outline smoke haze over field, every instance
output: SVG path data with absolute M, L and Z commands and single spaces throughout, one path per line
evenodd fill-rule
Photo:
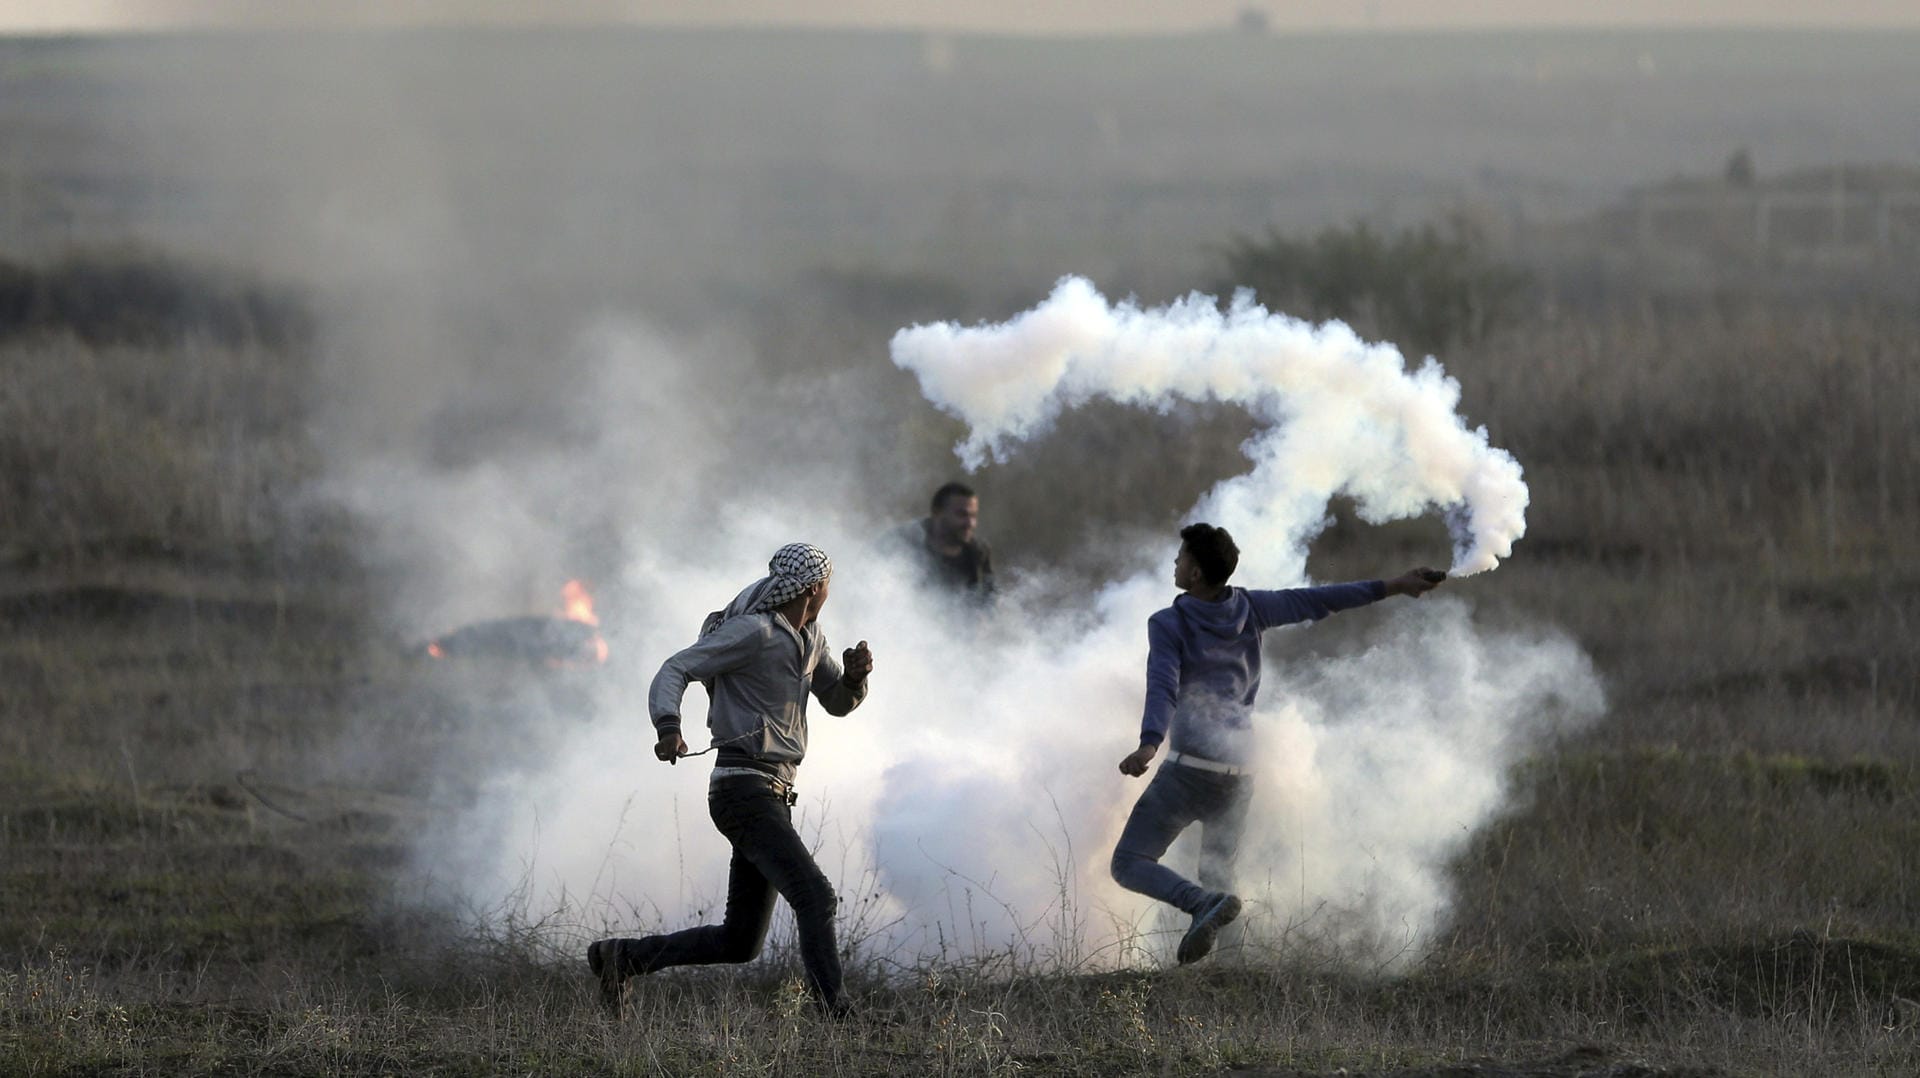
M 1001 41 L 964 42 L 950 71 L 913 39 L 630 35 L 124 43 L 54 57 L 99 74 L 113 118 L 97 146 L 138 148 L 135 181 L 105 185 L 147 237 L 281 273 L 312 289 L 323 326 L 310 421 L 326 466 L 318 495 L 352 513 L 396 634 L 411 641 L 472 619 L 551 610 L 565 579 L 594 581 L 614 655 L 560 698 L 541 675 L 436 668 L 513 724 L 508 737 L 475 723 L 440 777 L 464 809 L 422 836 L 417 865 L 467 903 L 581 931 L 686 926 L 723 893 L 727 849 L 704 818 L 705 763 L 655 764 L 642 705 L 653 669 L 790 540 L 824 545 L 839 567 L 823 625 L 836 648 L 869 639 L 878 658 L 872 698 L 847 720 L 816 715 L 801 805 L 873 953 L 996 952 L 1118 963 L 1158 914 L 1106 878 L 1111 844 L 1140 787 L 1114 770 L 1138 733 L 1147 615 L 1170 600 L 1174 534 L 1160 515 L 999 519 L 989 489 L 983 526 L 1010 570 L 1001 610 L 977 626 L 915 591 L 873 538 L 920 507 L 954 462 L 915 454 L 921 442 L 1042 458 L 1055 414 L 1104 402 L 1157 411 L 1181 401 L 1234 402 L 1253 416 L 1252 473 L 1169 488 L 1153 466 L 1036 475 L 1042 491 L 1106 483 L 1231 526 L 1250 553 L 1239 583 L 1277 588 L 1303 580 L 1308 543 L 1341 491 L 1377 521 L 1467 505 L 1458 566 L 1488 570 L 1522 531 L 1519 467 L 1464 424 L 1448 378 L 1344 332 L 1198 298 L 1166 309 L 1110 305 L 1083 281 L 1000 328 L 919 327 L 898 338 L 931 403 L 883 355 L 896 328 L 854 302 L 906 281 L 925 318 L 961 319 L 1036 303 L 1059 273 L 1142 266 L 1190 290 L 1205 246 L 1226 237 L 1220 205 L 1259 225 L 1291 206 L 1285 154 L 1342 198 L 1350 175 L 1384 176 L 1391 191 L 1421 153 L 1460 173 L 1507 154 L 1500 132 L 1408 142 L 1307 118 L 1403 90 L 1361 84 L 1318 98 L 1233 81 L 1301 70 L 1256 42 L 1223 67 L 1208 43 L 1178 45 L 1166 78 L 1239 71 L 1196 99 L 1241 102 L 1209 128 L 1158 85 L 1129 82 L 1133 53 L 1073 48 L 1065 65 Z M 1598 712 L 1601 694 L 1585 656 L 1557 633 L 1483 629 L 1461 599 L 1356 610 L 1364 650 L 1323 664 L 1272 664 L 1259 718 L 1271 763 L 1243 869 L 1268 937 L 1294 928 L 1395 955 L 1445 914 L 1444 861 L 1500 804 L 1507 767 L 1534 742 Z M 1095 586 L 1024 554 L 1023 541 L 1044 534 L 1117 568 Z M 806 290 L 845 267 L 875 287 L 833 304 Z M 1401 65 L 1299 54 L 1328 80 Z M 1475 58 L 1458 85 L 1486 93 Z M 1170 211 L 1133 212 L 1173 189 Z M 1638 73 L 1631 51 L 1603 63 Z
M 684 383 L 697 364 L 657 341 L 641 351 L 617 331 L 587 343 L 609 354 L 586 426 L 610 433 L 666 420 L 660 443 L 604 443 L 555 469 L 534 458 L 500 462 L 504 475 L 463 507 L 458 495 L 433 505 L 429 517 L 515 547 L 515 532 L 485 526 L 504 506 L 541 504 L 590 475 L 620 473 L 633 498 L 617 522 L 626 556 L 617 594 L 646 618 L 630 622 L 582 729 L 528 701 L 529 719 L 559 731 L 538 755 L 507 762 L 484 781 L 477 808 L 422 845 L 422 863 L 479 908 L 629 930 L 682 926 L 715 913 L 729 853 L 703 821 L 704 761 L 670 768 L 651 761 L 642 703 L 653 668 L 789 540 L 815 541 L 836 556 L 834 597 L 821 621 L 836 647 L 868 639 L 878 657 L 872 697 L 848 719 L 815 714 L 813 748 L 802 775 L 803 802 L 867 955 L 899 960 L 936 953 L 1108 965 L 1161 949 L 1162 915 L 1106 878 L 1111 845 L 1139 787 L 1113 769 L 1134 741 L 1142 698 L 1145 617 L 1170 599 L 1171 535 L 1140 543 L 1119 579 L 1066 600 L 1035 570 L 983 621 L 913 587 L 910 571 L 875 540 L 885 525 L 837 482 L 836 452 L 862 452 L 862 435 L 886 424 L 853 399 L 759 412 L 770 441 L 803 448 L 788 461 L 685 435 L 715 417 L 668 418 L 680 396 L 647 392 Z M 1524 494 L 1513 461 L 1461 427 L 1452 411 L 1455 389 L 1433 366 L 1408 375 L 1394 351 L 1362 345 L 1339 327 L 1308 327 L 1240 305 L 1225 320 L 1204 296 L 1166 311 L 1111 310 L 1084 281 L 1067 281 L 1049 302 L 1004 327 L 919 327 L 896 337 L 896 356 L 920 371 L 939 400 L 975 420 L 970 443 L 1005 453 L 1044 435 L 1045 414 L 1097 392 L 1147 407 L 1236 387 L 1270 426 L 1254 440 L 1255 472 L 1193 497 L 1247 548 L 1246 585 L 1296 584 L 1331 493 L 1349 487 L 1381 519 L 1464 498 L 1475 522 L 1464 564 L 1483 570 L 1516 534 Z M 1587 659 L 1564 637 L 1479 631 L 1465 603 L 1441 599 L 1345 614 L 1376 621 L 1363 654 L 1275 670 L 1260 712 L 1267 765 L 1242 873 L 1260 912 L 1249 920 L 1255 941 L 1304 932 L 1377 961 L 1412 957 L 1446 909 L 1445 860 L 1500 805 L 1507 769 L 1532 743 L 1599 713 L 1600 691 Z M 424 503 L 412 497 L 362 512 L 414 520 Z M 809 439 L 812 427 L 849 431 L 842 445 Z M 1077 390 L 1057 402 L 1038 370 Z M 703 701 L 689 693 L 689 730 L 698 731 Z M 1326 415 L 1365 436 L 1335 436 Z M 1056 484 L 1102 481 L 1100 476 L 1058 475 Z M 1473 486 L 1477 467 L 1502 481 Z
M 1913 33 L 1545 33 L 1186 37 L 1058 41 L 908 33 L 554 28 L 355 33 L 269 33 L 0 42 L 0 119 L 15 138 L 0 155 L 0 230 L 17 256 L 136 239 L 408 303 L 431 298 L 469 348 L 553 310 L 636 309 L 702 324 L 717 297 L 737 305 L 826 268 L 951 286 L 977 305 L 937 317 L 1003 316 L 1068 272 L 1161 302 L 1204 282 L 1219 244 L 1275 226 L 1295 232 L 1360 218 L 1391 226 L 1463 208 L 1493 224 L 1550 226 L 1612 202 L 1629 185 L 1718 171 L 1743 146 L 1761 176 L 1852 161 L 1920 161 L 1920 90 Z

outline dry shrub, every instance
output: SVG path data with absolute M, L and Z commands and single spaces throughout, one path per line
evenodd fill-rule
M 284 511 L 315 466 L 300 426 L 301 365 L 280 352 L 197 341 L 159 349 L 130 346 L 95 347 L 68 335 L 19 339 L 0 348 L 0 518 L 10 522 L 4 544 L 18 555 L 38 557 L 86 552 L 189 552 L 223 559 L 274 544 L 286 528 Z
M 1920 467 L 1920 332 L 1912 315 L 1886 309 L 1774 309 L 1755 306 L 1730 315 L 1705 310 L 1669 319 L 1623 316 L 1534 322 L 1449 357 L 1449 368 L 1463 381 L 1464 407 L 1526 466 L 1535 501 L 1527 543 L 1597 555 L 1629 551 L 1685 557 L 1735 554 L 1773 564 L 1790 555 L 1824 566 L 1859 566 L 1886 558 L 1920 518 L 1920 488 L 1902 479 Z
M 1263 240 L 1238 239 L 1221 255 L 1222 273 L 1213 290 L 1223 295 L 1248 287 L 1266 307 L 1316 321 L 1339 319 L 1364 334 L 1393 341 L 1418 354 L 1430 354 L 1460 343 L 1475 341 L 1511 322 L 1520 309 L 1528 274 L 1496 258 L 1482 229 L 1465 216 L 1454 216 L 1441 225 L 1429 223 L 1388 233 L 1363 222 L 1325 229 L 1308 238 L 1294 238 L 1273 229 Z

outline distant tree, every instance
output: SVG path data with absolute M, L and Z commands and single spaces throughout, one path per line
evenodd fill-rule
M 1748 149 L 1744 146 L 1739 148 L 1729 157 L 1724 168 L 1724 177 L 1727 184 L 1733 188 L 1747 189 L 1753 187 L 1755 182 L 1755 166 Z
M 1524 272 L 1494 260 L 1483 232 L 1466 219 L 1453 217 L 1442 227 L 1431 223 L 1386 235 L 1364 222 L 1327 229 L 1308 239 L 1296 239 L 1271 230 L 1265 240 L 1239 239 L 1224 252 L 1219 291 L 1250 287 L 1259 301 L 1271 308 L 1312 320 L 1340 319 L 1364 334 L 1383 337 L 1424 355 L 1480 338 L 1513 316 L 1528 278 Z
M 1270 29 L 1270 16 L 1264 8 L 1253 6 L 1246 6 L 1239 9 L 1235 21 L 1235 26 L 1239 31 L 1252 35 L 1265 35 Z

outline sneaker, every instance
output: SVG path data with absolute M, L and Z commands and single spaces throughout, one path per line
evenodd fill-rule
M 1184 965 L 1200 960 L 1212 951 L 1218 931 L 1238 917 L 1242 909 L 1242 900 L 1236 896 L 1222 893 L 1195 914 L 1192 924 L 1177 948 L 1176 956 L 1178 963 Z
M 602 1008 L 613 1017 L 619 1017 L 623 989 L 626 977 L 621 968 L 620 955 L 621 939 L 605 939 L 591 943 L 587 950 L 587 961 L 590 969 L 599 981 L 599 1001 Z

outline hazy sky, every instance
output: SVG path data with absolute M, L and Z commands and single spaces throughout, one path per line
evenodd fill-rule
M 1153 0 L 821 0 L 796 5 L 790 0 L 329 0 L 325 3 L 286 4 L 247 0 L 0 0 L 0 32 L 37 32 L 215 25 L 380 25 L 418 23 L 624 22 L 642 24 L 790 24 L 937 28 L 1035 33 L 1131 33 L 1192 30 L 1227 25 L 1244 9 L 1262 10 L 1276 30 L 1621 25 L 1920 26 L 1920 3 L 1915 0 L 1831 0 L 1817 5 L 1798 0 L 1615 0 L 1606 6 L 1583 0 L 1189 0 L 1176 4 Z

